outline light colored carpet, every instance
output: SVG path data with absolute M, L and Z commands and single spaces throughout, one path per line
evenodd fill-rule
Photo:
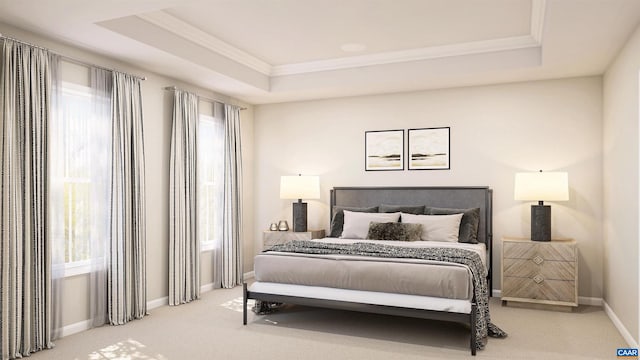
M 468 330 L 462 325 L 450 323 L 350 312 L 289 306 L 277 313 L 265 316 L 258 316 L 250 312 L 248 326 L 242 326 L 242 287 L 206 292 L 199 301 L 175 307 L 166 306 L 152 310 L 149 316 L 122 326 L 107 326 L 83 332 L 58 340 L 56 348 L 33 354 L 30 359 L 98 360 L 111 359 L 152 360 L 213 359 L 323 359 L 364 359 L 371 360 L 408 359 L 470 359 Z M 490 339 L 485 350 L 478 351 L 477 359 L 613 359 L 617 347 L 627 347 L 624 341 L 601 308 L 585 306 L 572 313 L 505 307 L 501 306 L 499 299 L 493 298 L 491 302 L 492 321 L 510 334 L 507 339 Z

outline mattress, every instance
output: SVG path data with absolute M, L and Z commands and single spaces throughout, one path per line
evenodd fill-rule
M 306 298 L 348 302 L 360 304 L 367 304 L 415 309 L 438 311 L 451 312 L 467 314 L 471 313 L 471 302 L 467 300 L 448 299 L 437 297 L 429 297 L 412 295 L 341 289 L 333 288 L 262 282 L 255 282 L 250 285 L 248 291 L 256 293 L 263 293 Z
M 385 293 L 402 294 L 452 299 L 469 300 L 473 297 L 473 285 L 469 269 L 464 265 L 454 263 L 414 259 L 407 259 L 364 257 L 348 255 L 323 255 L 290 253 L 270 251 L 256 256 L 254 266 L 256 281 L 262 282 L 321 287 Z M 467 244 L 426 241 L 406 242 L 374 240 L 370 242 L 381 243 L 392 246 L 419 247 L 460 247 L 471 250 L 479 254 L 486 265 L 486 252 L 484 244 Z M 326 238 L 314 241 L 333 243 L 369 242 L 365 240 Z

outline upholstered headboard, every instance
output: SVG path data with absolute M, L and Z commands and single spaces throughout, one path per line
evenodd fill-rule
M 485 243 L 488 252 L 489 268 L 489 279 L 491 279 L 492 257 L 492 190 L 484 185 L 476 187 L 336 187 L 331 190 L 330 198 L 330 219 L 333 219 L 333 212 L 334 206 L 366 207 L 378 206 L 382 204 L 395 205 L 425 205 L 430 207 L 464 209 L 473 208 L 480 208 L 480 219 L 478 231 L 478 242 Z
M 480 220 L 478 234 L 478 241 L 489 245 L 491 238 L 492 231 L 491 227 L 492 223 L 492 190 L 487 187 L 336 187 L 331 190 L 331 210 L 330 219 L 333 219 L 333 209 L 336 205 L 341 206 L 364 207 L 378 206 L 382 204 L 393 205 L 425 205 L 431 207 L 464 209 L 471 208 L 480 208 Z

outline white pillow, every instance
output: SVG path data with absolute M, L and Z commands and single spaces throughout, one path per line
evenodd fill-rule
M 342 238 L 359 239 L 366 239 L 368 233 L 370 222 L 376 222 L 384 223 L 389 222 L 398 222 L 400 217 L 401 212 L 391 213 L 373 213 L 355 212 L 344 210 L 344 220 L 343 231 L 340 237 Z
M 401 222 L 408 223 L 422 224 L 422 233 L 421 240 L 428 241 L 458 242 L 459 230 L 460 224 L 463 214 L 441 215 L 418 215 L 403 213 L 401 215 Z

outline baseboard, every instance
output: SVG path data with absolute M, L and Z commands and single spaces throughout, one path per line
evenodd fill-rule
M 603 305 L 603 299 L 601 298 L 588 297 L 584 297 L 580 296 L 578 299 L 578 303 L 581 305 L 586 305 L 602 307 Z
M 151 310 L 162 306 L 168 305 L 168 296 L 166 296 L 161 298 L 153 300 L 147 302 L 147 310 Z
M 251 279 L 255 277 L 255 275 L 254 271 L 251 271 L 243 274 L 243 279 Z
M 202 285 L 200 289 L 200 292 L 203 293 L 210 291 L 214 289 L 214 283 L 207 283 L 209 284 Z
M 578 304 L 580 305 L 599 306 L 603 306 L 603 298 L 585 297 L 580 296 L 579 298 L 578 296 Z M 494 290 L 496 289 L 492 290 L 492 296 L 495 297 L 501 297 L 501 290 Z
M 90 329 L 91 320 L 86 320 L 71 324 L 63 327 L 62 330 L 60 337 L 65 337 Z
M 620 333 L 623 337 L 629 346 L 633 348 L 638 348 L 639 344 L 638 343 L 629 332 L 624 325 L 620 320 L 615 313 L 607 303 L 606 301 L 603 301 L 604 310 L 607 315 L 613 323 L 616 328 Z

